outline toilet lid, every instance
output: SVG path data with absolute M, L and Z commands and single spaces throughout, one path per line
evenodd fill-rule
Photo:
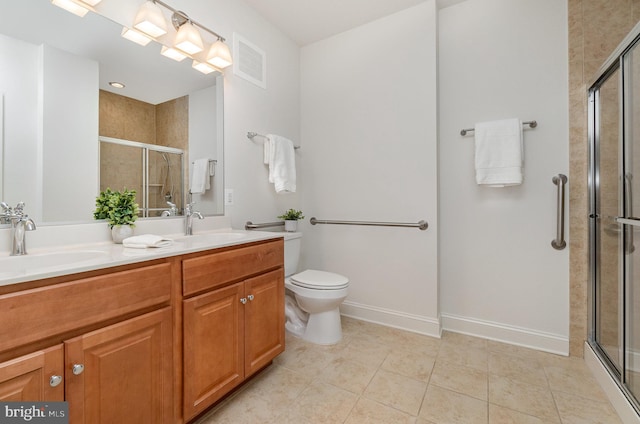
M 307 270 L 290 277 L 291 283 L 301 287 L 313 289 L 340 289 L 348 287 L 349 280 L 345 277 L 341 275 L 329 272 L 313 270 Z

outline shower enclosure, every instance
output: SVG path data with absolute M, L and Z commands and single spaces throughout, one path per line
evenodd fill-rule
M 638 243 L 640 231 L 640 28 L 635 28 L 602 68 L 589 90 L 590 196 L 590 318 L 589 343 L 636 409 L 640 410 L 640 251 Z
M 131 189 L 136 190 L 136 199 L 142 217 L 150 217 L 165 216 L 181 214 L 184 203 L 184 151 L 176 148 L 105 137 L 100 137 L 100 191 L 109 188 L 114 190 Z

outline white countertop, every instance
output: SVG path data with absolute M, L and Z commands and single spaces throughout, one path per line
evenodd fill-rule
M 100 242 L 58 247 L 44 247 L 30 250 L 27 256 L 9 256 L 7 252 L 0 254 L 0 286 L 4 286 L 24 282 L 129 264 L 181 255 L 229 246 L 283 237 L 284 233 L 280 232 L 234 230 L 227 228 L 193 234 L 193 236 L 175 235 L 168 235 L 164 236 L 174 240 L 170 246 L 159 248 L 147 248 L 143 249 L 125 248 L 120 244 L 115 244 L 111 242 Z

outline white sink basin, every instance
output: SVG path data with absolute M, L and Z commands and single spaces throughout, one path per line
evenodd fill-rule
M 78 250 L 76 251 L 65 251 L 53 252 L 30 254 L 22 256 L 11 256 L 0 258 L 0 279 L 10 278 L 28 273 L 33 273 L 42 270 L 49 270 L 67 267 L 83 263 L 87 263 L 106 258 L 108 253 L 97 250 Z

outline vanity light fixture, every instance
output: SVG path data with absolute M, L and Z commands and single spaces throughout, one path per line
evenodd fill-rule
M 121 89 L 125 87 L 125 84 L 120 82 L 114 81 L 108 83 L 109 85 L 115 88 Z
M 161 54 L 164 56 L 179 62 L 185 59 L 187 56 L 178 50 L 170 47 L 164 46 L 162 46 L 161 50 Z
M 153 38 L 159 37 L 167 33 L 167 23 L 162 10 L 153 0 L 148 0 L 140 6 L 136 15 L 134 22 L 134 28 Z
M 203 74 L 207 74 L 211 73 L 215 71 L 219 71 L 220 70 L 216 68 L 207 63 L 203 62 L 199 62 L 195 59 L 192 64 L 192 67 L 197 70 L 203 73 Z
M 95 6 L 102 0 L 51 0 L 53 4 L 66 10 L 80 17 L 84 17 L 89 10 L 88 6 Z
M 175 40 L 174 47 L 190 55 L 196 54 L 204 50 L 204 45 L 200 34 L 196 27 L 192 23 L 189 18 L 182 14 L 174 13 L 172 19 L 174 26 L 179 22 L 177 28 L 178 31 Z
M 161 54 L 174 60 L 181 61 L 187 57 L 194 59 L 192 67 L 206 74 L 214 71 L 218 71 L 232 64 L 232 59 L 230 50 L 222 36 L 193 20 L 183 12 L 175 9 L 161 0 L 146 0 L 140 7 L 133 22 L 133 28 L 123 28 L 122 36 L 142 45 L 147 45 L 153 38 L 162 45 Z M 205 45 L 199 29 L 214 36 L 216 41 L 212 44 L 208 51 L 205 51 Z M 161 7 L 171 12 L 171 23 L 176 30 L 175 37 L 172 42 L 173 32 L 169 34 L 167 30 L 167 23 L 164 12 Z M 55 1 L 82 1 L 80 0 L 51 0 Z M 102 1 L 100 0 L 85 0 L 89 1 Z
M 144 34 L 134 29 L 123 27 L 121 34 L 122 37 L 134 42 L 140 45 L 145 46 L 153 40 Z
M 228 46 L 219 38 L 216 42 L 212 44 L 207 56 L 207 62 L 218 68 L 226 68 L 232 64 L 232 60 L 230 51 Z

